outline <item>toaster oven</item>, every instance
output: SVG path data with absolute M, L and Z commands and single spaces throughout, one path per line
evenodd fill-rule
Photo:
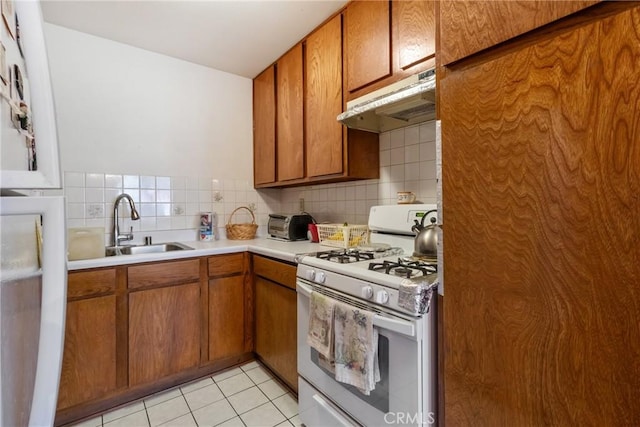
M 268 232 L 271 237 L 292 241 L 299 240 L 306 240 L 307 238 L 308 225 L 314 222 L 312 216 L 304 213 L 302 214 L 270 214 L 268 224 Z

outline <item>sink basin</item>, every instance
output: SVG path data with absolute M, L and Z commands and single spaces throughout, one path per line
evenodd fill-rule
M 131 245 L 115 247 L 114 246 L 106 247 L 106 256 L 125 255 L 131 255 L 153 253 L 159 253 L 184 250 L 193 250 L 193 248 L 183 244 L 175 242 L 166 243 L 147 245 Z

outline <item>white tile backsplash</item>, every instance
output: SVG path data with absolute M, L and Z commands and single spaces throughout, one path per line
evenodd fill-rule
M 104 188 L 105 178 L 104 174 L 94 173 L 87 173 L 85 177 L 86 187 L 89 188 Z
M 235 209 L 241 206 L 253 206 L 256 221 L 259 225 L 258 234 L 265 235 L 269 212 L 295 213 L 299 211 L 299 198 L 305 198 L 305 209 L 319 221 L 366 223 L 371 205 L 395 204 L 397 191 L 414 191 L 418 202 L 435 204 L 436 190 L 435 149 L 435 123 L 426 123 L 380 134 L 380 179 L 292 188 L 255 190 L 249 180 L 217 177 L 126 175 L 95 173 L 88 171 L 65 171 L 64 176 L 64 191 L 67 201 L 68 227 L 104 226 L 107 243 L 111 233 L 113 202 L 123 192 L 131 195 L 139 210 L 142 219 L 135 221 L 123 217 L 129 213 L 128 206 L 122 205 L 121 227 L 134 230 L 134 243 L 142 242 L 144 235 L 158 233 L 170 239 L 185 236 L 196 238 L 200 212 L 212 211 L 218 213 L 218 233 L 224 236 L 225 225 Z M 251 222 L 251 216 L 243 209 L 233 215 L 233 222 Z
M 370 206 L 385 204 L 396 204 L 397 191 L 411 191 L 415 193 L 419 203 L 435 203 L 435 122 L 426 123 L 386 132 L 379 135 L 380 163 L 380 178 L 376 180 L 360 181 L 284 189 L 280 199 L 282 211 L 289 213 L 298 211 L 299 198 L 305 198 L 306 209 L 319 221 L 340 222 L 344 221 L 366 223 Z M 322 189 L 327 189 L 327 201 L 322 202 L 318 199 Z

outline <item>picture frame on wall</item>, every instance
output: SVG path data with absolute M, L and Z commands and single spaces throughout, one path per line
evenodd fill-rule
M 13 0 L 0 0 L 2 17 L 5 25 L 11 37 L 15 40 L 16 34 L 16 14 L 14 5 Z

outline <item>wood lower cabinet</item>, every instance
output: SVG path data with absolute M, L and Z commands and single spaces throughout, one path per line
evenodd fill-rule
M 55 425 L 64 425 L 92 415 L 251 359 L 253 355 L 253 290 L 249 274 L 248 253 L 234 254 L 127 265 L 69 273 L 67 315 L 62 372 Z
M 198 366 L 200 359 L 200 315 L 199 308 L 200 288 L 199 283 L 191 283 L 146 290 L 130 293 L 129 299 L 129 385 L 133 386 L 153 381 Z
M 117 388 L 116 371 L 116 303 L 115 290 L 116 270 L 111 268 L 84 272 L 70 273 L 68 277 L 68 296 L 66 317 L 64 351 L 58 399 L 58 408 L 63 409 L 103 396 Z
M 209 334 L 208 357 L 210 361 L 229 360 L 235 360 L 239 361 L 253 350 L 253 293 L 249 277 L 247 273 L 248 255 L 244 253 L 224 255 L 209 258 L 208 307 L 208 326 Z
M 295 281 L 296 267 L 292 265 L 260 256 L 254 255 L 253 260 L 256 304 L 255 335 L 256 343 L 256 353 L 265 364 L 281 378 L 288 386 L 297 392 L 297 321 Z

